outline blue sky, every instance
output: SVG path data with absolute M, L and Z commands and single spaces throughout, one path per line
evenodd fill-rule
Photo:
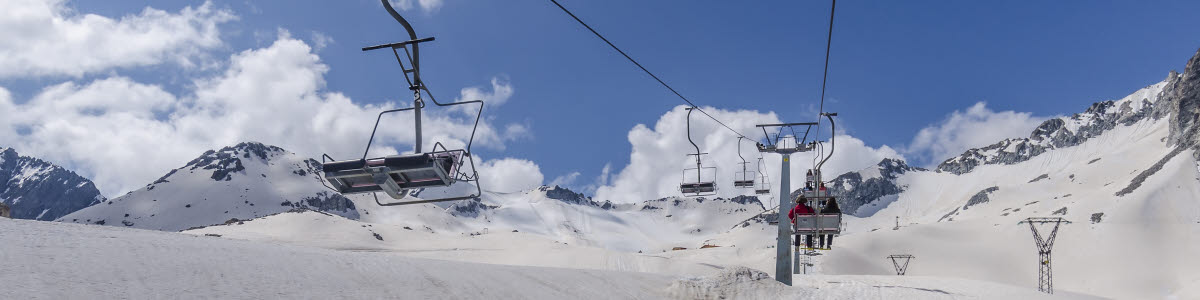
M 840 112 L 840 129 L 873 147 L 890 146 L 923 166 L 935 161 L 904 151 L 921 129 L 940 124 L 957 111 L 964 111 L 982 100 L 991 111 L 1026 113 L 1034 119 L 1082 111 L 1093 102 L 1119 98 L 1164 78 L 1168 70 L 1177 69 L 1200 47 L 1199 3 L 1192 1 L 841 1 L 838 6 L 830 65 L 826 110 Z M 478 148 L 483 157 L 518 157 L 536 162 L 546 181 L 578 171 L 583 179 L 596 177 L 607 163 L 618 169 L 630 162 L 630 130 L 638 124 L 652 124 L 682 102 L 637 69 L 547 1 L 444 1 L 435 9 L 412 8 L 403 12 L 420 35 L 438 38 L 422 50 L 425 81 L 441 99 L 453 99 L 463 87 L 487 87 L 494 77 L 508 83 L 516 92 L 502 105 L 484 112 L 496 124 L 526 125 L 531 134 L 505 142 L 503 148 Z M 722 109 L 772 111 L 785 121 L 813 121 L 820 87 L 829 1 L 593 1 L 565 0 L 561 2 L 694 102 Z M 237 19 L 218 24 L 223 45 L 206 50 L 212 57 L 226 57 L 244 50 L 271 46 L 281 29 L 313 46 L 322 35 L 333 41 L 314 51 L 328 68 L 324 90 L 339 92 L 361 104 L 408 99 L 390 52 L 360 52 L 363 46 L 403 40 L 402 30 L 374 0 L 346 1 L 213 1 L 214 7 L 230 11 Z M 170 93 L 186 94 L 193 84 L 188 78 L 220 73 L 223 69 L 183 68 L 167 64 L 117 68 L 80 76 L 18 76 L 0 79 L 18 104 L 47 86 L 65 81 L 85 82 L 118 74 L 143 83 L 162 85 Z M 147 4 L 141 1 L 67 2 L 77 12 L 116 18 L 141 12 Z M 154 8 L 170 12 L 203 4 L 196 0 L 151 3 Z

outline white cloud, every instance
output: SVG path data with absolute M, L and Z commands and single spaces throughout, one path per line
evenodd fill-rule
M 905 151 L 906 155 L 919 161 L 934 165 L 946 159 L 960 154 L 969 149 L 986 146 L 1007 138 L 1026 137 L 1040 124 L 1049 118 L 1045 117 L 1036 117 L 1027 112 L 1002 111 L 997 112 L 987 108 L 985 102 L 978 102 L 964 111 L 955 111 L 940 123 L 928 126 L 919 131 Z
M 313 46 L 316 51 L 319 51 L 332 44 L 335 42 L 333 38 L 323 33 L 315 31 L 311 31 L 311 39 Z
M 236 18 L 229 10 L 214 9 L 212 3 L 206 2 L 198 7 L 187 7 L 175 14 L 147 7 L 140 14 L 123 16 L 118 20 L 92 14 L 76 14 L 61 0 L 7 0 L 0 14 L 0 50 L 0 78 L 24 76 L 80 76 L 117 67 L 131 67 L 155 65 L 165 62 L 173 62 L 186 67 L 203 65 L 195 60 L 205 58 L 205 51 L 222 45 L 219 35 L 218 25 Z
M 482 163 L 478 167 L 481 181 L 480 183 L 482 188 L 488 191 L 499 192 L 514 192 L 531 189 L 542 185 L 544 178 L 538 165 L 529 160 L 512 158 L 493 159 Z
M 436 12 L 444 4 L 444 0 L 389 0 L 394 6 L 402 10 L 411 10 L 419 6 L 420 8 L 428 13 Z
M 179 167 L 204 151 L 247 141 L 256 141 L 276 145 L 311 158 L 327 152 L 335 158 L 346 159 L 360 156 L 379 111 L 399 106 L 391 102 L 375 105 L 358 104 L 341 93 L 326 91 L 324 76 L 328 68 L 307 44 L 282 32 L 276 41 L 268 47 L 243 51 L 230 57 L 225 71 L 212 77 L 195 79 L 191 93 L 175 95 L 156 85 L 135 82 L 129 78 L 111 77 L 84 83 L 68 82 L 47 87 L 26 102 L 19 105 L 5 89 L 0 90 L 0 127 L 0 145 L 10 146 L 26 154 L 60 163 L 94 180 L 105 195 L 114 196 L 147 184 L 170 169 Z M 424 147 L 427 151 L 438 140 L 451 149 L 465 146 L 475 120 L 475 110 L 468 113 L 428 106 L 424 114 Z M 373 156 L 411 151 L 413 114 L 395 113 L 384 117 L 372 149 Z M 484 118 L 476 137 L 476 146 L 502 149 L 505 132 Z M 514 164 L 508 161 L 487 162 L 492 173 Z M 542 180 L 539 172 L 536 177 L 510 181 L 522 184 Z M 499 88 L 506 97 L 511 96 L 512 87 L 501 84 Z M 527 170 L 530 166 L 515 164 Z
M 571 173 L 556 177 L 551 182 L 546 185 L 551 186 L 556 186 L 567 187 L 573 185 L 578 178 L 581 174 L 580 172 L 571 172 Z
M 663 197 L 681 195 L 677 188 L 684 178 L 682 173 L 684 166 L 694 166 L 692 158 L 684 155 L 696 151 L 687 139 L 685 106 L 679 106 L 660 117 L 653 129 L 641 124 L 634 127 L 628 135 L 632 148 L 629 164 L 609 179 L 604 173 L 597 181 L 603 184 L 596 189 L 596 199 L 617 202 L 634 202 Z M 692 117 L 692 137 L 701 150 L 710 154 L 705 156 L 704 166 L 716 166 L 715 178 L 720 196 L 727 197 L 750 193 L 744 189 L 735 189 L 732 185 L 735 172 L 741 170 L 737 153 L 738 137 L 701 114 L 695 113 Z M 838 135 L 836 153 L 823 169 L 828 174 L 837 174 L 874 165 L 886 157 L 899 158 L 899 154 L 889 147 L 869 148 L 861 140 L 845 135 Z M 753 138 L 761 137 L 761 132 L 753 125 L 780 122 L 774 112 L 763 113 L 745 110 L 731 111 L 704 106 L 704 110 L 731 127 Z M 815 152 L 792 154 L 790 165 L 795 176 L 790 180 L 793 189 L 797 189 L 804 179 L 798 174 L 811 167 Z M 771 178 L 773 190 L 778 190 L 781 155 L 764 153 L 765 169 Z M 750 164 L 750 171 L 756 170 L 758 154 L 753 141 L 741 141 L 742 155 Z M 702 174 L 708 180 L 710 175 Z M 688 180 L 695 180 L 693 174 Z
M 495 77 L 490 80 L 491 86 L 490 92 L 481 87 L 470 87 L 462 89 L 459 96 L 455 101 L 460 101 L 483 100 L 488 107 L 496 107 L 505 103 L 512 96 L 515 91 L 507 79 L 503 79 Z M 471 108 L 464 107 L 464 110 L 474 111 L 478 108 L 471 107 Z

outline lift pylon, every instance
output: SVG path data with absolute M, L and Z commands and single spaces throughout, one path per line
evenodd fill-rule
M 1071 222 L 1067 221 L 1060 217 L 1032 217 L 1019 222 L 1018 224 L 1028 224 L 1034 236 L 1039 255 L 1039 291 L 1051 294 L 1053 294 L 1053 274 L 1051 264 L 1051 250 L 1053 245 L 1059 228 L 1061 224 L 1070 224 Z M 1038 225 L 1045 225 L 1052 224 L 1049 235 L 1044 238 L 1038 230 Z
M 898 254 L 894 255 L 889 255 L 887 258 L 891 260 L 896 271 L 897 275 L 904 276 L 909 265 L 911 259 L 915 258 L 915 256 L 907 254 Z
M 790 194 L 790 154 L 810 151 L 814 149 L 816 143 L 806 143 L 805 141 L 808 137 L 808 131 L 818 123 L 812 122 L 801 123 L 765 124 L 755 125 L 764 131 L 765 143 L 757 143 L 757 147 L 761 153 L 774 153 L 782 155 L 779 189 L 779 203 L 777 217 L 777 237 L 776 280 L 787 285 L 791 285 L 793 270 L 791 253 L 793 233 L 790 221 L 785 212 L 788 208 L 783 205 L 784 201 L 792 204 Z M 786 127 L 793 131 L 791 138 L 793 143 L 788 143 L 779 135 L 772 137 L 766 133 L 766 128 L 780 128 L 781 130 Z M 806 128 L 804 136 L 797 135 L 793 127 L 802 127 Z

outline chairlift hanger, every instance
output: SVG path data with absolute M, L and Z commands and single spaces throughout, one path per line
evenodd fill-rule
M 413 107 L 387 110 L 379 113 L 362 158 L 353 160 L 337 161 L 325 153 L 322 157 L 322 169 L 325 179 L 322 183 L 328 188 L 342 194 L 357 194 L 372 193 L 378 205 L 388 206 L 475 199 L 482 195 L 482 189 L 479 184 L 479 177 L 471 152 L 471 148 L 484 105 L 482 100 L 462 101 L 442 104 L 437 101 L 421 79 L 419 63 L 419 43 L 434 41 L 434 37 L 418 38 L 412 26 L 393 8 L 388 0 L 380 0 L 387 12 L 403 26 L 409 35 L 408 41 L 365 47 L 361 51 L 368 51 L 387 48 L 392 50 L 414 95 Z M 421 95 L 423 91 L 435 105 L 443 107 L 478 103 L 479 107 L 471 135 L 465 148 L 449 150 L 442 142 L 435 142 L 428 152 L 422 151 L 421 111 L 425 105 Z M 415 116 L 415 131 L 414 153 L 367 159 L 369 151 L 383 114 L 413 111 Z M 457 182 L 471 182 L 477 188 L 474 194 L 459 196 L 383 203 L 378 199 L 376 192 L 384 192 L 394 199 L 402 199 L 414 194 L 412 190 L 430 187 L 447 187 Z M 461 169 L 467 161 L 470 165 L 470 175 Z M 398 48 L 405 51 L 404 60 L 399 54 Z M 411 70 L 405 67 L 406 58 L 410 62 Z
M 695 197 L 716 195 L 716 185 L 714 181 L 703 181 L 702 171 L 712 172 L 714 179 L 716 167 L 704 167 L 701 162 L 702 155 L 707 154 L 700 151 L 699 147 L 692 139 L 690 135 L 690 117 L 692 112 L 696 107 L 687 107 L 687 133 L 688 141 L 693 145 L 696 150 L 696 154 L 685 154 L 688 156 L 695 156 L 696 164 L 695 168 L 687 168 L 683 169 L 683 177 L 680 186 L 680 191 L 686 196 Z M 692 182 L 688 182 L 687 175 L 691 170 L 695 170 L 696 174 L 696 181 Z

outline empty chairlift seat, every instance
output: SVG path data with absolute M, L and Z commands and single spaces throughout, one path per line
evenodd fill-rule
M 394 199 L 404 198 L 406 190 L 415 188 L 448 186 L 454 183 L 454 177 L 458 163 L 465 151 L 461 150 L 398 155 L 370 159 L 361 159 L 326 163 L 322 165 L 325 177 L 335 190 L 343 194 L 356 194 L 383 191 Z
M 752 180 L 736 180 L 734 181 L 734 185 L 735 187 L 746 188 L 750 188 L 754 187 L 754 180 L 750 179 Z
M 687 194 L 699 194 L 712 193 L 716 191 L 716 186 L 714 182 L 698 182 L 696 183 L 685 183 L 680 185 L 680 189 L 682 193 Z

